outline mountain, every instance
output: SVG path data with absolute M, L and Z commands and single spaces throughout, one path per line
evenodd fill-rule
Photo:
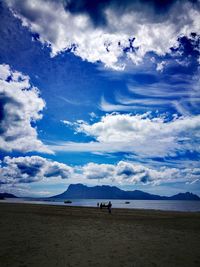
M 14 195 L 9 193 L 0 193 L 0 199 L 9 198 L 16 198 L 18 197 Z
M 179 193 L 175 195 L 170 197 L 171 200 L 200 200 L 200 198 L 196 195 L 192 193 L 188 192 L 184 193 Z
M 156 195 L 147 193 L 139 190 L 129 191 L 125 191 L 118 188 L 114 186 L 108 186 L 104 185 L 100 186 L 88 187 L 82 184 L 71 184 L 66 191 L 58 195 L 50 197 L 52 198 L 69 199 L 126 199 L 131 200 L 129 199 L 138 200 L 200 200 L 200 198 L 196 195 L 188 192 L 184 193 L 180 193 L 176 195 L 169 197 Z

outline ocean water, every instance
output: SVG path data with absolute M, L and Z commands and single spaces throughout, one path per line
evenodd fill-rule
M 155 210 L 176 211 L 187 211 L 192 212 L 199 211 L 200 213 L 200 201 L 182 201 L 176 200 L 178 201 L 168 200 L 110 200 L 112 203 L 112 208 L 118 208 L 139 209 L 151 209 Z M 0 202 L 21 203 L 43 204 L 54 205 L 76 206 L 93 207 L 97 207 L 97 203 L 106 202 L 110 201 L 109 200 L 101 199 L 71 199 L 72 203 L 70 204 L 65 204 L 63 200 L 59 199 L 48 201 L 32 199 L 26 199 L 19 198 L 15 199 L 12 199 L 0 200 Z M 127 201 L 131 202 L 128 204 L 124 203 Z

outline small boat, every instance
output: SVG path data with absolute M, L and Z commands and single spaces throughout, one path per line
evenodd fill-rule
M 130 202 L 128 201 L 126 201 L 125 204 L 130 204 Z
M 70 200 L 65 200 L 64 203 L 67 204 L 71 204 L 73 202 Z

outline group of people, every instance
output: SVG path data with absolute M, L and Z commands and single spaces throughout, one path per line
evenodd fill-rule
M 98 208 L 99 206 L 101 210 L 102 208 L 105 207 L 107 208 L 109 213 L 111 213 L 111 209 L 112 205 L 111 201 L 109 201 L 108 204 L 102 203 L 101 201 L 100 205 L 98 201 L 97 206 Z

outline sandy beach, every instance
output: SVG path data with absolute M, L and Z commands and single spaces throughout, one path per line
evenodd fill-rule
M 140 267 L 151 266 L 177 266 L 200 266 L 200 213 L 165 212 L 148 210 L 141 210 L 113 209 L 112 214 L 108 214 L 108 210 L 101 210 L 94 208 L 74 207 L 22 204 L 0 203 L 0 238 L 1 242 L 0 251 L 0 266 L 3 267 L 55 266 L 59 267 L 74 266 L 122 266 Z

